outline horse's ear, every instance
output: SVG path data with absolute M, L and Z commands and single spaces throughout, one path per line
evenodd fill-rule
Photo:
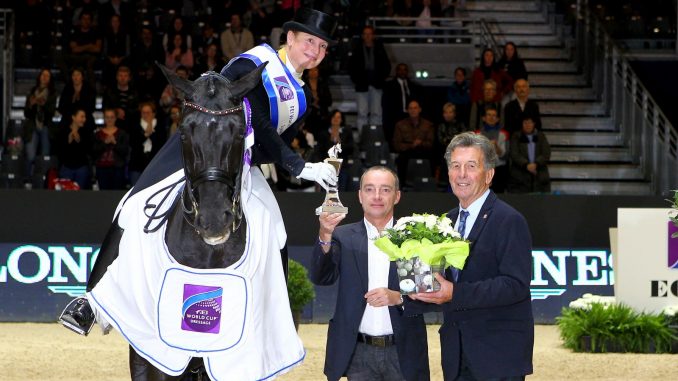
M 231 93 L 234 98 L 241 99 L 252 89 L 260 83 L 261 79 L 261 74 L 268 62 L 264 62 L 254 70 L 242 77 L 238 80 L 234 82 L 230 88 Z
M 156 61 L 156 65 L 159 67 L 170 84 L 177 89 L 183 92 L 185 96 L 190 97 L 194 92 L 194 87 L 192 82 L 179 77 L 178 75 L 162 64 Z

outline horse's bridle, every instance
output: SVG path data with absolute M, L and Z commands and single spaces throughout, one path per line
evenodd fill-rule
M 242 209 L 240 205 L 240 193 L 241 185 L 242 167 L 240 168 L 235 180 L 228 176 L 227 172 L 220 168 L 211 166 L 191 177 L 186 176 L 186 185 L 181 195 L 181 205 L 184 212 L 184 216 L 189 224 L 198 232 L 198 204 L 194 192 L 200 184 L 210 181 L 217 181 L 224 184 L 233 191 L 231 212 L 235 217 L 233 222 L 232 231 L 234 232 L 239 228 L 242 218 Z M 223 116 L 235 113 L 244 110 L 242 105 L 222 110 L 211 110 L 189 101 L 184 100 L 183 104 L 185 108 L 187 107 L 198 111 L 204 113 L 217 116 Z M 187 196 L 190 202 L 190 207 L 186 207 L 185 196 Z

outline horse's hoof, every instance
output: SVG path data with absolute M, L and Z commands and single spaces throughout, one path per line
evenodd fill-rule
M 80 297 L 71 301 L 66 307 L 59 318 L 58 321 L 67 328 L 81 335 L 87 336 L 95 322 L 95 315 L 89 304 L 88 300 L 84 297 Z

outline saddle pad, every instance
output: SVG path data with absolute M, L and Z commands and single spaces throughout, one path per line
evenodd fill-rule
M 192 356 L 199 357 L 209 353 L 224 351 L 233 348 L 245 340 L 248 329 L 249 313 L 251 309 L 251 287 L 247 278 L 237 273 L 218 270 L 213 272 L 197 271 L 175 268 L 169 268 L 165 273 L 158 299 L 158 333 L 161 340 L 170 347 L 190 352 Z

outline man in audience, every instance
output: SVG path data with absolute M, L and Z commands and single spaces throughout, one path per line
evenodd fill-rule
M 433 150 L 435 131 L 433 124 L 420 116 L 421 112 L 421 108 L 417 100 L 413 100 L 409 102 L 407 109 L 409 116 L 396 124 L 393 142 L 394 149 L 398 154 L 396 161 L 399 177 L 408 181 L 414 180 L 407 177 L 407 171 L 409 160 L 415 158 L 429 160 L 429 164 L 433 166 Z
M 536 130 L 541 130 L 541 120 L 539 107 L 537 102 L 529 98 L 530 90 L 529 82 L 524 79 L 519 79 L 514 84 L 515 99 L 507 103 L 504 109 L 504 126 L 510 135 L 521 130 L 524 118 L 529 116 L 535 125 Z
M 86 68 L 86 80 L 94 89 L 96 85 L 94 71 L 94 66 L 102 51 L 102 39 L 100 35 L 93 26 L 92 14 L 87 11 L 83 11 L 80 16 L 80 26 L 73 29 L 70 36 L 69 41 L 70 54 L 66 56 L 65 61 L 67 67 L 63 68 L 62 73 L 67 73 L 69 68 L 80 66 Z
M 383 116 L 383 127 L 386 140 L 391 146 L 391 151 L 394 151 L 393 144 L 393 137 L 396 123 L 399 121 L 408 117 L 408 113 L 407 108 L 410 101 L 414 99 L 418 99 L 419 93 L 419 87 L 409 79 L 409 69 L 407 64 L 403 63 L 399 63 L 396 67 L 395 72 L 395 77 L 384 84 L 384 95 L 382 100 Z
M 254 39 L 252 33 L 246 28 L 242 26 L 240 14 L 232 14 L 231 16 L 230 27 L 221 33 L 221 46 L 222 52 L 227 61 L 238 55 L 254 47 Z
M 361 132 L 364 125 L 379 125 L 382 121 L 382 89 L 391 69 L 390 62 L 382 43 L 375 36 L 375 29 L 371 26 L 365 26 L 362 31 L 361 39 L 354 48 L 349 63 L 349 73 L 355 87 L 358 111 L 357 120 L 357 127 Z
M 103 107 L 114 109 L 118 120 L 124 124 L 124 128 L 128 128 L 127 123 L 130 117 L 130 113 L 136 112 L 139 102 L 139 98 L 135 88 L 131 85 L 131 70 L 126 66 L 120 66 L 117 71 L 116 76 L 116 84 L 106 89 L 103 98 Z
M 330 285 L 339 281 L 335 313 L 328 330 L 324 372 L 329 381 L 336 381 L 345 375 L 351 380 L 424 381 L 430 379 L 429 371 L 426 328 L 422 314 L 407 315 L 409 300 L 404 301 L 400 293 L 396 265 L 372 242 L 384 230 L 394 225 L 394 207 L 399 202 L 401 194 L 397 175 L 388 167 L 376 166 L 366 170 L 361 177 L 358 195 L 364 214 L 362 221 L 337 227 L 346 215 L 335 213 L 321 213 L 319 235 L 313 250 L 311 278 L 314 283 L 320 285 Z

